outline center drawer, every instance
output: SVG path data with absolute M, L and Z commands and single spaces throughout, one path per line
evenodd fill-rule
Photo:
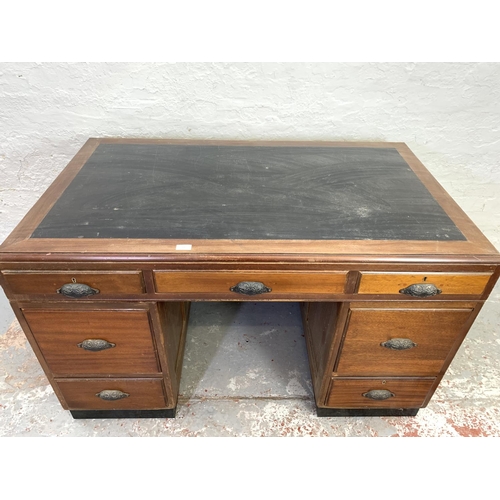
M 344 292 L 347 272 L 258 272 L 250 271 L 246 272 L 236 271 L 154 271 L 156 291 L 160 293 L 210 295 L 239 299 L 250 296 L 255 300 L 260 297 L 265 299 L 301 295 L 325 295 L 340 294 Z
M 148 310 L 85 310 L 79 309 L 67 310 L 33 309 L 25 308 L 22 312 L 49 367 L 56 376 L 76 376 L 98 374 L 155 374 L 160 371 L 153 342 Z

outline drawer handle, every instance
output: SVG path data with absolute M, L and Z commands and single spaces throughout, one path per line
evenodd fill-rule
M 417 346 L 411 339 L 399 338 L 394 338 L 379 344 L 383 347 L 394 350 L 405 350 L 413 348 Z
M 113 401 L 118 400 L 129 397 L 131 395 L 118 390 L 104 390 L 96 394 L 96 396 L 103 400 L 108 401 Z
M 416 297 L 427 297 L 437 295 L 443 292 L 433 284 L 423 284 L 413 284 L 398 291 L 400 292 L 398 293 L 410 295 Z
M 361 395 L 367 398 L 374 400 L 385 400 L 391 397 L 392 397 L 396 396 L 391 392 L 387 390 L 371 390 Z
M 113 348 L 117 345 L 102 339 L 87 339 L 76 345 L 79 346 L 78 347 L 88 351 L 93 351 L 95 352 Z
M 57 292 L 65 296 L 75 298 L 79 298 L 96 294 L 100 294 L 100 291 L 89 286 L 81 283 L 76 283 L 76 280 L 71 283 L 64 284 L 62 287 L 57 290 Z
M 230 288 L 230 291 L 246 295 L 256 295 L 270 292 L 273 290 L 260 282 L 244 281 L 246 282 L 241 282 L 234 286 Z

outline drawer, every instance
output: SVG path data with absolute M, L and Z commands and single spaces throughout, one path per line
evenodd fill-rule
M 144 286 L 141 271 L 121 272 L 112 271 L 108 272 L 57 272 L 53 271 L 47 272 L 30 272 L 4 271 L 3 275 L 13 294 L 52 294 L 55 296 L 61 296 L 58 292 L 64 284 L 79 284 L 86 285 L 91 288 L 98 291 L 99 295 L 110 294 L 139 294 L 144 292 Z M 92 297 L 97 292 L 92 292 Z
M 340 376 L 437 376 L 457 340 L 463 336 L 467 321 L 474 309 L 434 309 L 430 308 L 420 309 L 386 309 L 352 309 L 336 372 Z
M 216 294 L 239 298 L 249 295 L 270 298 L 274 296 L 303 294 L 322 294 L 327 295 L 344 293 L 347 272 L 247 272 L 189 271 L 158 271 L 154 273 L 157 293 L 166 293 Z M 238 292 L 230 289 L 241 283 L 258 283 L 254 290 L 250 287 L 241 286 L 242 290 Z
M 414 293 L 418 294 L 421 293 L 425 295 L 425 291 L 415 291 L 409 290 L 405 293 L 400 291 L 406 289 L 412 285 L 433 285 L 441 292 L 436 295 L 462 294 L 469 295 L 482 295 L 487 284 L 491 276 L 491 273 L 457 273 L 453 274 L 437 273 L 379 273 L 363 272 L 358 291 L 359 294 L 394 294 L 398 295 L 402 294 L 410 296 Z
M 361 408 L 417 408 L 422 407 L 427 396 L 434 382 L 434 379 L 407 379 L 401 378 L 373 379 L 369 378 L 365 379 L 341 379 L 333 378 L 330 386 L 330 390 L 327 402 L 327 407 L 356 409 Z M 389 396 L 385 399 L 371 399 L 370 396 L 375 397 L 384 397 Z M 369 392 L 371 391 L 385 391 L 382 393 Z
M 85 409 L 93 410 L 138 409 L 158 409 L 167 408 L 162 379 L 149 379 L 111 378 L 109 379 L 60 379 L 56 381 L 70 410 Z
M 153 374 L 160 372 L 151 333 L 148 310 L 64 310 L 34 309 L 24 308 L 22 312 L 49 367 L 56 376 L 104 374 Z M 81 343 L 90 339 L 102 341 Z M 86 350 L 104 347 L 103 350 Z M 103 345 L 106 341 L 114 346 Z

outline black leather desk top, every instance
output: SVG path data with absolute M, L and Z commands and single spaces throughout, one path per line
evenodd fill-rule
M 239 146 L 128 144 L 100 144 L 96 150 L 35 231 L 31 238 L 132 238 L 185 239 L 242 239 L 379 240 L 466 240 L 463 235 L 423 185 L 396 150 L 391 148 Z

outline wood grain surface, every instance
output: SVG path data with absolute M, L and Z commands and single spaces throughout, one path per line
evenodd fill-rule
M 161 379 L 154 379 L 105 378 L 101 379 L 57 379 L 57 383 L 65 399 L 67 405 L 69 409 L 106 409 L 110 410 L 121 409 L 157 409 L 166 408 L 166 403 L 164 394 L 163 383 Z M 130 395 L 129 397 L 115 401 L 104 401 L 95 395 L 104 390 L 119 390 Z
M 399 294 L 399 290 L 407 287 L 413 284 L 433 284 L 441 290 L 441 294 L 446 295 L 450 294 L 469 295 L 482 295 L 482 294 L 492 274 L 485 273 L 459 273 L 455 274 L 437 273 L 375 273 L 363 272 L 361 278 L 358 293 L 363 294 Z
M 333 379 L 326 407 L 343 408 L 416 408 L 423 406 L 426 397 L 432 386 L 434 379 L 424 379 L 387 378 L 381 379 L 362 378 L 358 379 Z M 384 400 L 371 400 L 362 395 L 372 390 L 387 390 L 393 393 L 395 396 Z
M 80 310 L 74 305 L 65 310 L 43 309 L 24 309 L 23 313 L 49 367 L 56 376 L 78 376 L 96 374 L 129 374 L 152 374 L 160 372 L 151 333 L 148 312 L 140 310 Z M 116 344 L 116 347 L 98 352 L 85 351 L 77 345 L 87 339 L 102 339 Z
M 419 309 L 415 307 L 410 309 L 356 309 L 351 311 L 339 363 L 336 372 L 338 376 L 437 376 L 440 372 L 443 364 L 458 337 L 460 336 L 472 309 Z M 418 345 L 414 348 L 399 351 L 382 347 L 381 343 L 396 338 L 409 339 Z
M 76 271 L 66 272 L 62 271 L 52 272 L 39 272 L 25 271 L 21 272 L 13 271 L 3 271 L 2 273 L 13 294 L 57 294 L 57 290 L 61 288 L 64 284 L 75 282 L 87 285 L 95 289 L 99 290 L 99 295 L 118 294 L 135 294 L 144 292 L 144 288 L 141 272 L 110 271 L 108 272 L 88 272 Z
M 208 272 L 155 272 L 156 290 L 161 293 L 229 293 L 231 288 L 241 282 L 249 281 L 262 283 L 272 290 L 261 297 L 271 298 L 275 294 L 332 294 L 344 292 L 347 272 L 328 273 L 316 272 L 260 272 L 256 271 L 236 272 Z M 239 294 L 232 292 L 236 298 Z

